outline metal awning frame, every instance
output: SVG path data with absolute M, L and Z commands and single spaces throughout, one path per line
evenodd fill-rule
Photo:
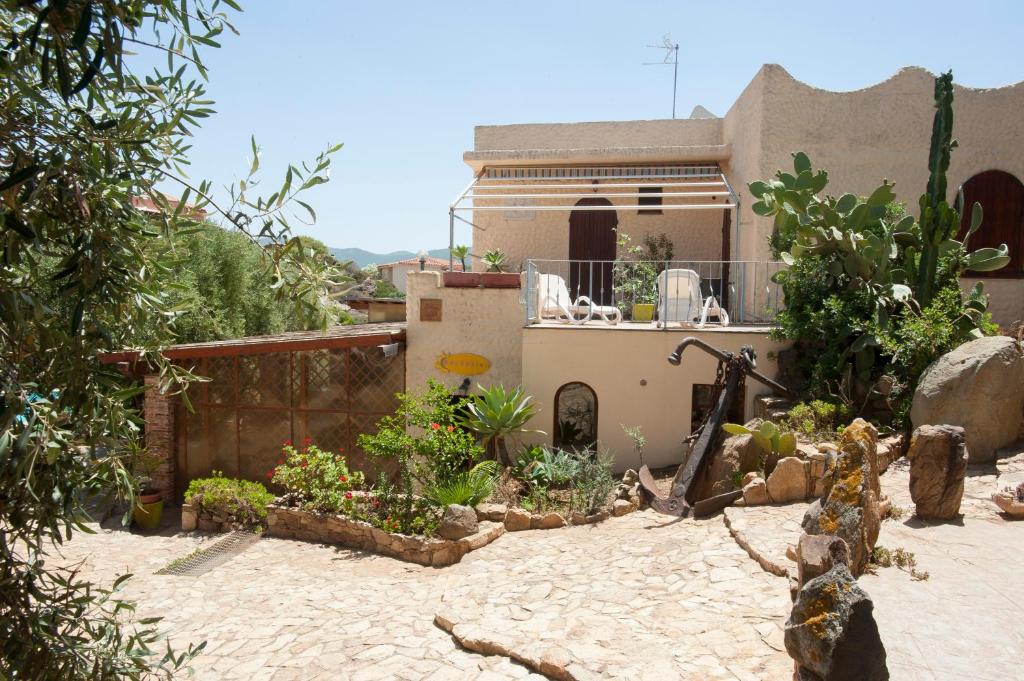
M 476 228 L 480 227 L 457 215 L 458 212 L 479 211 L 483 212 L 506 211 L 557 211 L 646 209 L 638 200 L 636 205 L 580 206 L 569 204 L 539 203 L 544 200 L 575 199 L 592 197 L 627 198 L 662 198 L 662 204 L 646 206 L 649 210 L 672 211 L 699 210 L 736 210 L 736 243 L 739 243 L 739 219 L 740 199 L 718 165 L 680 166 L 627 166 L 592 168 L 531 168 L 521 169 L 483 168 L 449 206 L 450 250 L 450 266 L 454 266 L 454 226 L 456 218 Z M 666 203 L 665 200 L 706 199 L 726 196 L 724 203 Z M 522 205 L 479 205 L 476 201 L 497 201 L 515 199 L 529 202 Z M 661 190 L 641 193 L 611 191 L 625 188 L 634 189 L 646 188 Z M 587 193 L 540 190 L 589 189 Z M 512 170 L 520 172 L 523 176 L 510 176 Z M 554 184 L 562 177 L 563 173 L 565 182 Z M 667 172 L 647 172 L 659 169 Z M 638 180 L 634 182 L 621 182 L 621 180 Z M 686 188 L 698 191 L 678 191 Z

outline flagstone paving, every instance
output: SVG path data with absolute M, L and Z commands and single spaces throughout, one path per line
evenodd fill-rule
M 541 677 L 503 655 L 482 655 L 462 649 L 434 620 L 436 614 L 458 619 L 456 634 L 474 626 L 492 627 L 510 643 L 532 650 L 533 642 L 560 642 L 577 677 L 781 679 L 790 662 L 782 650 L 780 625 L 788 607 L 785 581 L 764 573 L 730 538 L 720 519 L 676 521 L 644 511 L 594 526 L 508 534 L 449 569 L 424 568 L 382 557 L 303 542 L 263 539 L 233 559 L 196 578 L 153 574 L 159 567 L 216 539 L 203 535 L 143 536 L 112 528 L 76 538 L 64 551 L 67 560 L 85 560 L 85 573 L 107 583 L 125 570 L 135 573 L 123 595 L 138 602 L 140 616 L 161 615 L 175 645 L 207 640 L 207 648 L 194 664 L 198 679 L 503 679 Z
M 785 545 L 796 541 L 804 504 L 738 510 L 704 520 L 675 520 L 645 510 L 592 526 L 510 533 L 446 569 L 427 568 L 336 547 L 266 538 L 203 575 L 191 577 L 152 574 L 170 561 L 214 542 L 220 535 L 165 533 L 146 536 L 116 529 L 113 521 L 94 535 L 80 535 L 63 549 L 63 562 L 78 564 L 92 579 L 109 584 L 119 573 L 134 572 L 123 593 L 139 604 L 139 616 L 164 616 L 163 625 L 176 646 L 207 640 L 207 648 L 194 664 L 197 679 L 539 679 L 538 670 L 556 678 L 689 679 L 786 679 L 793 669 L 782 644 L 782 626 L 790 608 L 787 580 L 766 572 L 750 555 L 761 553 L 785 568 Z M 1024 647 L 1024 629 L 1016 625 L 1024 608 L 1016 573 L 1024 560 L 1023 523 L 1005 522 L 986 499 L 997 484 L 1024 477 L 1024 454 L 992 469 L 969 472 L 961 523 L 925 525 L 911 518 L 906 469 L 897 464 L 882 479 L 884 492 L 908 511 L 903 520 L 883 522 L 880 544 L 912 550 L 932 578 L 921 583 L 893 567 L 861 579 L 872 596 L 893 679 L 1015 679 Z M 743 548 L 727 527 L 746 539 Z

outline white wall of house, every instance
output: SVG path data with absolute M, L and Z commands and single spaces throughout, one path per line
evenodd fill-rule
M 597 395 L 597 431 L 599 447 L 613 454 L 617 471 L 638 467 L 640 462 L 622 426 L 641 426 L 647 441 L 643 462 L 653 468 L 681 463 L 684 450 L 682 441 L 691 431 L 690 417 L 694 384 L 713 384 L 718 361 L 695 346 L 685 350 L 680 366 L 669 365 L 667 357 L 684 337 L 695 336 L 725 351 L 738 352 L 742 345 L 752 345 L 757 355 L 758 370 L 773 379 L 778 371 L 775 355 L 790 344 L 770 339 L 766 329 L 738 328 L 707 330 L 677 329 L 662 331 L 650 329 L 612 329 L 597 323 L 582 327 L 531 327 L 523 329 L 523 387 L 537 402 L 540 412 L 529 426 L 546 433 L 526 436 L 527 442 L 551 444 L 555 425 L 555 396 L 560 387 L 571 382 L 583 382 Z M 745 417 L 752 418 L 754 401 L 758 395 L 772 394 L 772 390 L 748 378 L 745 393 Z

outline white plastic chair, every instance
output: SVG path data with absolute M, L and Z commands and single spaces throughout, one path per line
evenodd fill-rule
M 666 269 L 657 278 L 658 296 L 657 312 L 659 316 L 657 327 L 671 323 L 679 323 L 683 325 L 694 325 L 698 328 L 703 328 L 709 318 L 717 317 L 721 326 L 729 326 L 728 312 L 721 308 L 716 298 L 712 295 L 702 301 L 700 278 L 696 271 L 685 269 Z
M 565 280 L 557 274 L 538 274 L 539 315 L 541 319 L 550 319 L 575 324 L 584 324 L 596 315 L 608 324 L 613 325 L 621 321 L 621 312 L 617 307 L 594 304 L 587 296 L 581 296 L 574 301 L 570 296 Z

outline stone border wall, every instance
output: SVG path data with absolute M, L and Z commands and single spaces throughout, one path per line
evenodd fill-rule
M 480 532 L 457 540 L 418 537 L 388 533 L 365 522 L 339 515 L 318 513 L 270 504 L 267 508 L 268 536 L 343 545 L 350 548 L 368 551 L 427 566 L 441 567 L 458 563 L 466 553 L 484 546 L 495 540 L 505 532 L 505 525 L 488 522 L 480 523 Z

